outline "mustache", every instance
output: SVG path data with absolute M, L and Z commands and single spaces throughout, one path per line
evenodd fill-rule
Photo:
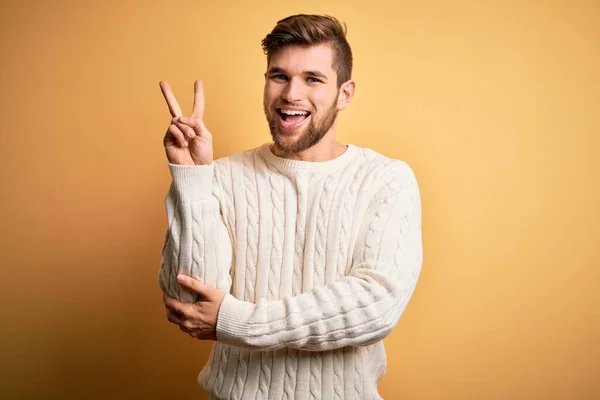
M 308 111 L 312 113 L 313 112 L 312 108 L 304 106 L 305 105 L 288 102 L 283 102 L 275 104 L 271 107 L 274 110 L 286 107 L 297 108 L 303 109 Z

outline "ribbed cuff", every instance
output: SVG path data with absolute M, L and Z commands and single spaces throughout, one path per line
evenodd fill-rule
M 212 196 L 213 182 L 213 173 L 214 169 L 213 164 L 209 165 L 201 165 L 195 166 L 185 165 L 169 164 L 169 168 L 173 181 L 173 186 L 183 201 L 195 201 L 208 199 Z
M 224 298 L 219 310 L 216 329 L 217 341 L 227 344 L 245 348 L 246 343 L 245 339 L 249 338 L 250 328 L 249 320 L 254 309 L 254 304 L 239 300 L 232 295 L 228 293 Z

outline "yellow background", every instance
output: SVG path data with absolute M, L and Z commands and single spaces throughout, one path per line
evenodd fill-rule
M 339 138 L 407 161 L 416 171 L 423 198 L 424 265 L 417 291 L 396 329 L 386 340 L 389 368 L 379 387 L 385 399 L 591 399 L 600 397 L 600 296 L 597 288 L 600 278 L 600 163 L 597 158 L 600 148 L 600 3 L 592 1 L 302 1 L 111 1 L 3 1 L 0 9 L 1 259 L 0 397 L 4 399 L 206 399 L 195 379 L 206 360 L 209 343 L 192 340 L 166 320 L 156 279 L 165 226 L 164 198 L 170 181 L 161 140 L 170 118 L 157 82 L 169 81 L 186 113 L 191 111 L 194 78 L 204 80 L 206 91 L 206 123 L 215 136 L 217 157 L 270 141 L 262 109 L 262 91 L 265 60 L 259 42 L 280 18 L 300 12 L 332 14 L 347 22 L 355 59 L 356 97 L 341 117 Z

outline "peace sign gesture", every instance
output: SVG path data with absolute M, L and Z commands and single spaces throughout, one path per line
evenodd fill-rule
M 161 80 L 160 87 L 162 92 L 168 105 L 172 119 L 163 141 L 169 163 L 184 165 L 210 165 L 213 160 L 213 150 L 212 135 L 205 126 L 203 122 L 204 106 L 204 92 L 202 82 L 196 81 L 194 87 L 194 100 L 193 111 L 190 117 L 183 116 L 181 109 L 168 83 Z

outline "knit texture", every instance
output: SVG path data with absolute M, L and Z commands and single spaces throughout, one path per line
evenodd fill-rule
M 422 264 L 421 205 L 419 188 L 413 171 L 405 162 L 388 158 L 372 150 L 350 145 L 341 156 L 326 162 L 306 162 L 275 157 L 266 145 L 218 160 L 209 166 L 169 165 L 173 181 L 166 199 L 168 224 L 158 281 L 162 290 L 183 301 L 196 301 L 195 296 L 181 288 L 175 279 L 178 273 L 188 274 L 227 293 L 220 308 L 217 323 L 217 336 L 208 361 L 198 376 L 199 384 L 215 399 L 378 399 L 377 382 L 385 374 L 386 358 L 382 340 L 396 325 L 414 291 Z

